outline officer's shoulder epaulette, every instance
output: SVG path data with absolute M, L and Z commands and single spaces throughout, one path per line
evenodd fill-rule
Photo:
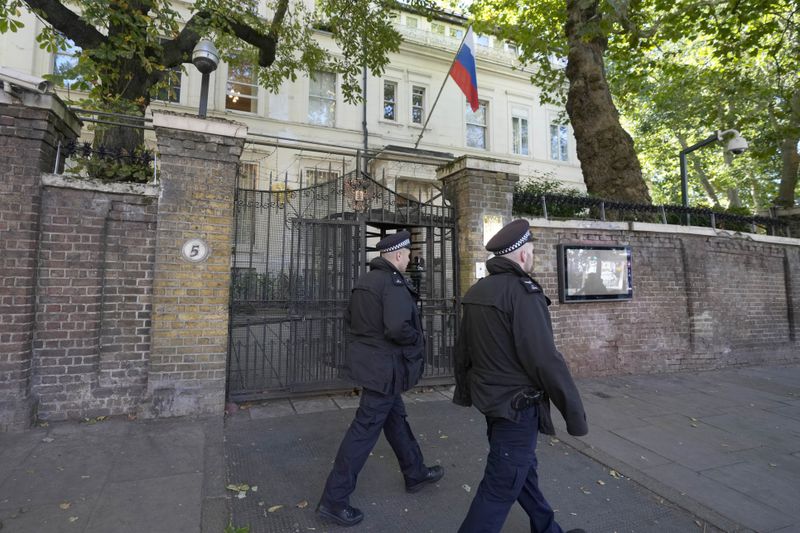
M 406 284 L 404 277 L 399 273 L 397 272 L 392 272 L 392 281 L 393 285 L 402 286 Z
M 541 293 L 542 291 L 531 279 L 527 278 L 520 278 L 520 282 L 525 289 L 527 293 Z

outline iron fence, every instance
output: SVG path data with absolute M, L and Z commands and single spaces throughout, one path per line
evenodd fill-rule
M 534 194 L 523 192 L 515 192 L 513 209 L 516 214 L 547 218 L 592 220 L 609 221 L 635 221 L 668 224 L 686 225 L 755 233 L 762 232 L 770 235 L 791 236 L 788 223 L 776 218 L 759 216 L 750 216 L 721 212 L 703 208 L 689 208 L 673 205 L 652 205 L 610 201 L 592 197 L 560 194 Z

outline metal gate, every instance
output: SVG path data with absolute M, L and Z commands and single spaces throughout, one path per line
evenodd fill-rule
M 352 287 L 377 252 L 372 251 L 379 238 L 404 228 L 412 233 L 412 259 L 406 274 L 419 289 L 427 343 L 425 383 L 452 380 L 452 357 L 457 319 L 457 242 L 454 210 L 439 196 L 421 204 L 411 195 L 397 194 L 358 169 L 346 173 L 344 162 L 341 171 L 314 173 L 310 184 L 302 173 L 294 185 L 285 174 L 282 181 L 270 179 L 264 190 L 239 188 L 235 199 L 236 231 L 233 260 L 228 368 L 228 396 L 234 400 L 257 399 L 352 387 L 342 372 L 346 347 L 344 315 Z

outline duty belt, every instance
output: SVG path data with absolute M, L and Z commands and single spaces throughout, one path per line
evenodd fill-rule
M 511 401 L 511 407 L 516 411 L 521 411 L 529 408 L 539 403 L 543 395 L 543 391 L 529 390 L 523 390 L 516 394 Z

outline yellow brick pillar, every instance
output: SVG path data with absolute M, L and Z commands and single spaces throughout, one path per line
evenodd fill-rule
M 159 152 L 159 174 L 162 190 L 158 208 L 152 322 L 152 341 L 147 393 L 139 411 L 142 417 L 157 417 L 224 413 L 226 364 L 228 342 L 228 312 L 232 239 L 234 227 L 234 198 L 237 168 L 247 133 L 247 126 L 227 121 L 156 112 L 153 120 Z
M 470 156 L 463 156 L 458 159 L 437 169 L 437 178 L 441 180 L 447 197 L 455 207 L 458 231 L 459 269 L 459 285 L 462 295 L 478 280 L 476 271 L 484 264 L 489 255 L 484 246 L 486 240 L 512 218 L 513 194 L 515 184 L 519 181 L 519 163 L 489 158 Z

